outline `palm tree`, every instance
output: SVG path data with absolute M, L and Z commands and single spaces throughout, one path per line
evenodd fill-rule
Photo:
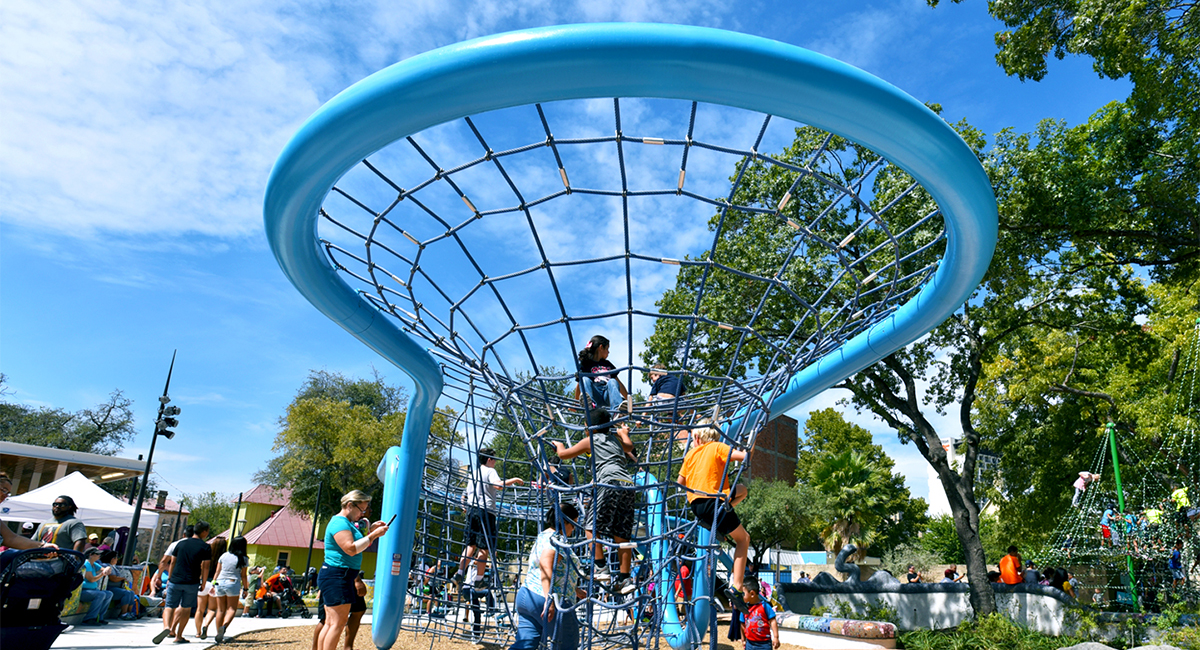
M 812 486 L 826 498 L 828 507 L 832 515 L 832 521 L 821 531 L 822 541 L 827 552 L 837 553 L 846 543 L 855 543 L 859 548 L 854 557 L 857 561 L 865 556 L 867 547 L 876 537 L 875 527 L 880 521 L 879 507 L 882 500 L 881 493 L 876 488 L 887 476 L 881 476 L 883 470 L 872 465 L 863 454 L 854 450 L 847 450 L 837 454 L 826 456 L 811 471 Z

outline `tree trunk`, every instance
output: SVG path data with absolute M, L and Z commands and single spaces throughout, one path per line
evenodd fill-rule
M 849 389 L 863 404 L 915 444 L 922 455 L 936 472 L 946 493 L 956 531 L 965 554 L 970 590 L 970 604 L 977 617 L 996 612 L 994 593 L 987 579 L 986 558 L 979 535 L 979 510 L 974 494 L 975 463 L 978 451 L 979 437 L 973 426 L 971 410 L 975 397 L 975 388 L 982 371 L 978 351 L 981 346 L 975 345 L 969 357 L 960 412 L 966 449 L 961 473 L 951 467 L 937 430 L 922 412 L 920 395 L 914 375 L 894 353 L 881 360 L 881 365 L 891 371 L 902 387 L 902 391 L 895 391 L 876 366 L 860 373 L 870 382 L 869 386 L 849 379 L 840 386 Z M 978 343 L 977 333 L 972 341 Z
M 946 473 L 938 469 L 939 477 L 945 490 L 952 514 L 953 523 L 963 549 L 970 590 L 969 599 L 971 606 L 977 617 L 996 613 L 994 592 L 987 578 L 987 570 L 986 557 L 979 534 L 979 509 L 973 496 L 968 496 L 969 487 L 964 485 L 957 475 L 947 467 Z

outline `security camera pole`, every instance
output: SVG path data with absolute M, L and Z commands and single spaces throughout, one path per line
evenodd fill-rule
M 149 474 L 151 469 L 156 440 L 160 435 L 170 439 L 174 437 L 175 432 L 169 428 L 178 426 L 178 421 L 175 417 L 180 413 L 181 409 L 176 406 L 166 406 L 170 401 L 168 394 L 173 367 L 177 349 L 173 354 L 163 394 L 159 399 L 160 404 L 155 424 L 155 429 L 147 459 L 145 471 L 143 475 L 130 527 L 129 535 L 122 558 L 122 565 L 130 565 L 137 545 L 138 528 L 142 506 L 145 499 Z

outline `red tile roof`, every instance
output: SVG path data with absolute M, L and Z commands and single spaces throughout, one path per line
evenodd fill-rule
M 290 490 L 286 489 L 275 489 L 266 485 L 260 484 L 248 492 L 242 494 L 241 500 L 246 503 L 264 504 L 283 507 L 289 505 L 290 501 Z M 231 499 L 229 503 L 237 503 L 237 496 Z
M 308 548 L 310 536 L 312 532 L 312 520 L 307 514 L 297 513 L 285 507 L 277 511 L 261 524 L 245 534 L 248 544 L 300 548 Z M 323 541 L 317 539 L 313 545 L 313 549 L 324 550 Z

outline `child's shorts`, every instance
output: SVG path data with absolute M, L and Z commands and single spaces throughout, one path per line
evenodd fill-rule
M 746 640 L 745 645 L 745 650 L 773 650 L 771 640 L 763 641 L 754 641 Z
M 718 503 L 718 498 L 697 498 L 689 504 L 697 520 L 704 524 L 707 530 L 712 526 Z M 740 519 L 734 510 L 727 503 L 722 507 L 720 517 L 716 524 L 716 531 L 723 536 L 728 535 L 741 526 Z
M 1112 535 L 1110 527 L 1106 525 L 1101 525 L 1100 527 L 1103 540 L 1104 539 L 1111 539 Z

